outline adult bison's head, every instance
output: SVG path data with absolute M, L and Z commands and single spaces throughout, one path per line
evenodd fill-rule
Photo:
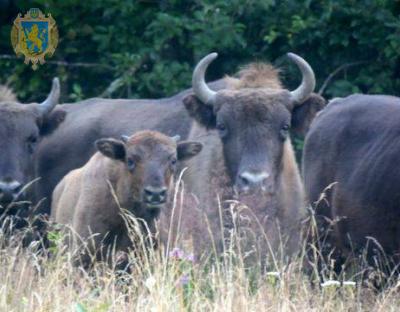
M 33 176 L 33 157 L 36 147 L 42 136 L 47 135 L 59 125 L 64 119 L 66 113 L 60 110 L 52 112 L 59 100 L 60 91 L 59 80 L 55 77 L 50 94 L 45 101 L 41 103 L 22 104 L 15 101 L 6 100 L 0 102 L 0 206 L 4 208 L 13 201 L 21 198 L 21 192 L 26 184 L 32 180 Z
M 292 125 L 303 130 L 302 121 L 309 122 L 307 118 L 299 118 L 298 112 L 306 116 L 312 113 L 317 105 L 325 102 L 322 98 L 312 93 L 315 86 L 315 79 L 313 71 L 309 64 L 302 58 L 292 53 L 288 54 L 289 58 L 297 65 L 302 74 L 302 81 L 299 87 L 293 91 L 282 88 L 278 75 L 278 71 L 268 64 L 257 63 L 249 65 L 240 72 L 238 78 L 227 78 L 228 88 L 216 92 L 210 89 L 205 82 L 205 73 L 209 64 L 217 57 L 217 53 L 211 53 L 200 61 L 194 70 L 192 83 L 194 94 L 186 97 L 183 101 L 190 115 L 202 125 L 208 128 L 217 130 L 222 141 L 225 163 L 230 177 L 235 187 L 243 193 L 251 193 L 256 190 L 261 191 L 266 194 L 274 192 L 279 181 L 284 159 L 285 150 L 292 149 L 288 136 Z
M 97 149 L 105 156 L 115 161 L 119 168 L 124 168 L 119 171 L 118 179 L 115 183 L 117 186 L 117 193 L 121 194 L 123 198 L 131 198 L 135 201 L 143 203 L 143 206 L 150 210 L 158 212 L 168 202 L 168 194 L 171 189 L 173 179 L 177 164 L 177 161 L 191 158 L 196 155 L 201 151 L 202 147 L 201 143 L 195 142 L 178 142 L 179 138 L 175 137 L 172 138 L 158 132 L 146 130 L 138 132 L 130 137 L 124 136 L 119 140 L 108 138 L 97 140 L 96 145 Z

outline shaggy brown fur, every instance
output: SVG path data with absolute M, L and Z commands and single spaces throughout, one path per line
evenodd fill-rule
M 305 214 L 304 193 L 291 142 L 285 131 L 295 117 L 299 106 L 313 106 L 315 96 L 296 107 L 291 103 L 289 91 L 282 88 L 279 78 L 279 71 L 268 64 L 256 63 L 246 67 L 239 72 L 236 78 L 226 77 L 228 89 L 218 91 L 213 106 L 203 104 L 193 95 L 189 95 L 183 100 L 189 115 L 197 121 L 192 127 L 189 138 L 199 138 L 205 147 L 200 157 L 188 163 L 189 169 L 184 177 L 186 188 L 197 199 L 190 205 L 190 213 L 182 214 L 182 228 L 193 240 L 197 257 L 223 251 L 224 242 L 232 231 L 239 231 L 239 243 L 243 253 L 264 263 L 267 254 L 272 251 L 278 256 L 288 256 L 297 251 L 300 235 L 301 221 Z M 237 193 L 239 172 L 268 172 L 269 176 L 266 187 L 268 191 L 264 192 L 258 191 L 251 194 Z M 296 121 L 299 128 L 302 121 L 309 122 L 304 118 L 306 110 L 302 110 L 303 118 Z
M 143 131 L 139 132 L 132 136 L 131 136 L 127 142 L 128 145 L 143 144 L 153 148 L 157 145 L 159 144 L 170 145 L 171 143 L 171 138 L 170 138 L 160 132 L 148 130 L 147 131 Z
M 115 246 L 117 251 L 126 251 L 134 246 L 121 213 L 121 208 L 126 209 L 138 219 L 144 235 L 150 234 L 151 236 L 155 234 L 154 222 L 160 211 L 165 209 L 165 202 L 155 206 L 145 200 L 149 197 L 147 189 L 149 185 L 153 188 L 165 187 L 171 190 L 176 158 L 180 159 L 189 158 L 200 152 L 201 146 L 195 142 L 183 142 L 178 144 L 171 138 L 155 131 L 141 131 L 129 138 L 126 143 L 113 139 L 103 139 L 96 142 L 99 151 L 92 157 L 86 165 L 69 173 L 56 187 L 53 196 L 51 217 L 58 223 L 69 225 L 75 234 L 73 238 L 73 250 L 79 250 L 82 242 L 89 243 L 89 247 L 81 259 L 85 267 L 89 264 L 91 259 L 90 255 L 95 255 L 99 259 L 104 259 L 104 252 L 111 246 Z
M 282 89 L 282 85 L 279 76 L 280 71 L 274 67 L 270 64 L 264 63 L 251 63 L 244 67 L 238 72 L 236 76 L 232 77 L 228 76 L 225 77 L 227 84 L 227 88 L 232 89 L 257 88 Z

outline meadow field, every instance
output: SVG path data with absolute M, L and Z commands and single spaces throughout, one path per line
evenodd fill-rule
M 400 306 L 400 282 L 395 275 L 388 280 L 379 269 L 373 269 L 362 263 L 354 269 L 337 276 L 329 269 L 330 264 L 326 263 L 322 279 L 316 274 L 317 262 L 322 260 L 318 255 L 318 248 L 304 244 L 299 254 L 290 262 L 274 258 L 263 270 L 258 263 L 249 264 L 247 260 L 248 254 L 241 254 L 233 243 L 227 246 L 223 255 L 205 262 L 195 259 L 190 248 L 186 250 L 170 243 L 155 250 L 147 248 L 143 235 L 138 233 L 137 223 L 133 217 L 126 215 L 127 223 L 131 229 L 132 239 L 137 242 L 137 250 L 129 254 L 129 271 L 118 269 L 118 252 L 110 251 L 110 265 L 97 261 L 90 270 L 85 270 L 81 267 L 72 265 L 73 254 L 66 244 L 62 233 L 55 227 L 48 232 L 49 248 L 44 252 L 38 242 L 30 244 L 28 248 L 22 246 L 20 234 L 9 237 L 5 234 L 9 230 L 3 227 L 0 233 L 0 242 L 3 247 L 0 252 L 0 311 L 73 311 L 77 312 L 128 311 L 398 311 Z M 306 256 L 306 248 L 313 248 L 315 263 Z M 238 234 L 233 231 L 230 241 L 237 241 L 234 236 Z M 377 280 L 382 286 L 376 288 Z

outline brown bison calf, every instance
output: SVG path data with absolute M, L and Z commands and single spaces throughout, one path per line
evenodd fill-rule
M 71 171 L 58 185 L 54 191 L 51 212 L 53 220 L 62 224 L 69 225 L 74 233 L 73 238 L 73 250 L 78 251 L 84 246 L 80 242 L 90 241 L 88 247 L 81 251 L 80 259 L 85 266 L 91 259 L 90 255 L 96 255 L 97 259 L 104 258 L 107 248 L 113 247 L 118 251 L 127 251 L 134 246 L 128 234 L 128 229 L 121 213 L 121 208 L 125 208 L 138 219 L 143 231 L 150 230 L 150 234 L 154 234 L 155 228 L 155 220 L 161 210 L 166 208 L 168 200 L 168 195 L 173 185 L 173 177 L 177 160 L 187 159 L 196 155 L 202 150 L 202 144 L 195 142 L 183 142 L 177 143 L 177 137 L 172 138 L 155 131 L 141 131 L 130 137 L 124 137 L 120 140 L 109 138 L 96 141 L 97 153 L 81 168 Z

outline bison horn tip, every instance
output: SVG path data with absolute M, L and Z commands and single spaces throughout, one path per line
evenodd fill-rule
M 290 52 L 286 54 L 297 66 L 300 70 L 302 74 L 302 81 L 299 87 L 295 91 L 291 91 L 292 99 L 296 104 L 300 104 L 304 102 L 310 95 L 314 90 L 316 82 L 315 79 L 315 75 L 311 67 L 303 58 L 296 54 Z
M 125 143 L 127 143 L 130 137 L 126 135 L 121 135 L 121 140 Z
M 176 135 L 172 137 L 171 136 L 172 140 L 174 140 L 176 142 L 180 141 L 181 138 L 180 135 Z
M 205 73 L 209 64 L 219 55 L 215 52 L 209 54 L 200 60 L 196 66 L 193 72 L 192 80 L 192 84 L 193 90 L 195 94 L 204 104 L 209 105 L 213 105 L 215 100 L 216 92 L 210 89 L 207 85 L 205 81 Z
M 39 105 L 39 111 L 44 115 L 45 115 L 52 111 L 54 107 L 58 104 L 60 95 L 60 85 L 59 78 L 55 77 L 52 82 L 52 87 L 50 92 L 46 100 Z

